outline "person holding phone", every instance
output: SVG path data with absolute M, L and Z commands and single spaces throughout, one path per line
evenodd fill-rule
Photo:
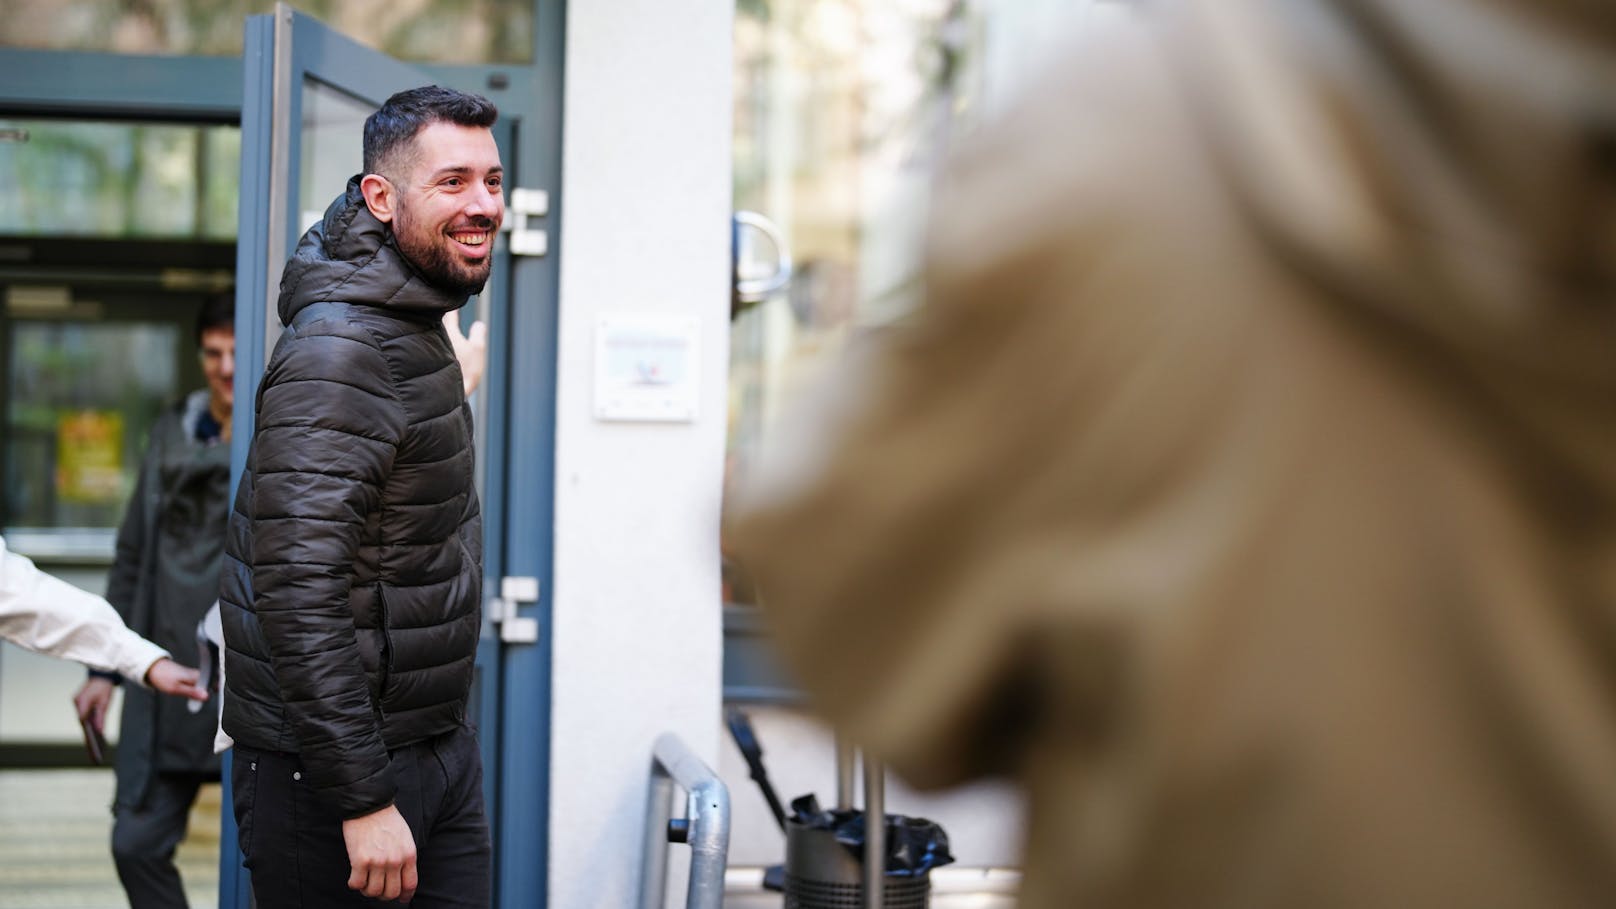
M 234 389 L 234 292 L 213 293 L 199 309 L 195 325 L 196 350 L 205 384 L 169 406 L 153 424 L 134 488 L 121 523 L 106 598 L 131 627 L 174 653 L 194 646 L 196 626 L 217 597 L 230 490 L 230 444 Z M 186 834 L 190 810 L 202 785 L 219 779 L 220 761 L 214 750 L 216 711 L 192 711 L 179 702 L 131 690 L 123 697 L 110 850 L 132 909 L 186 909 L 188 902 L 173 854 Z M 118 678 L 93 671 L 73 700 L 79 720 L 96 732 L 102 728 Z

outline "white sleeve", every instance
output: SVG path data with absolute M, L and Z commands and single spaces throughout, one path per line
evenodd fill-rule
M 108 602 L 38 570 L 31 561 L 8 550 L 0 537 L 0 636 L 26 649 L 82 663 L 106 671 L 115 671 L 134 683 L 144 685 L 146 672 L 156 660 L 170 655 L 166 651 L 131 631 Z

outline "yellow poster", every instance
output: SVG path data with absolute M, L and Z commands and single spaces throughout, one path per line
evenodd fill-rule
M 115 411 L 81 410 L 59 414 L 57 421 L 57 457 L 56 484 L 58 497 L 63 501 L 81 504 L 99 504 L 116 503 L 122 499 L 124 425 L 122 415 Z

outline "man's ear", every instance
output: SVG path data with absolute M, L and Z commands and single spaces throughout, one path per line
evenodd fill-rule
M 390 224 L 396 210 L 398 191 L 388 179 L 378 174 L 373 173 L 363 176 L 360 185 L 361 192 L 370 211 L 379 221 Z

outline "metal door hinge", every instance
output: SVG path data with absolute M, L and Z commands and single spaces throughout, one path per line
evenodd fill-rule
M 499 628 L 499 639 L 506 643 L 534 643 L 538 642 L 539 628 L 537 618 L 519 615 L 519 605 L 537 603 L 539 599 L 539 581 L 533 577 L 503 577 L 501 581 L 500 595 L 490 600 L 489 607 L 490 618 Z
M 526 256 L 545 256 L 548 250 L 548 236 L 544 229 L 529 227 L 529 218 L 541 218 L 547 216 L 549 208 L 548 193 L 544 190 L 515 188 L 510 191 L 507 218 L 501 229 L 510 232 L 510 250 L 513 255 Z

